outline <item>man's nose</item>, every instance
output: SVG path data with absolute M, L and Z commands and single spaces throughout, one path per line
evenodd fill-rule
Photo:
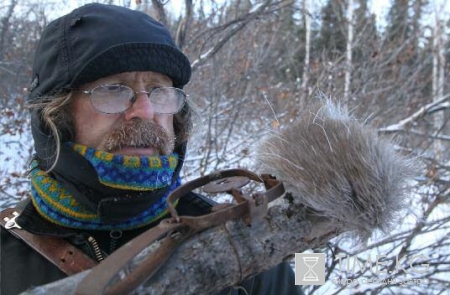
M 154 117 L 154 109 L 152 104 L 149 98 L 147 93 L 143 92 L 139 92 L 135 93 L 135 100 L 132 106 L 124 113 L 125 117 L 125 120 L 130 120 L 134 118 L 140 118 L 146 120 L 152 120 Z

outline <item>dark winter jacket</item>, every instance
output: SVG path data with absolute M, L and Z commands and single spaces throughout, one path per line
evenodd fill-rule
M 11 235 L 11 234 L 1 227 L 1 262 L 0 295 L 7 295 L 17 294 L 35 286 L 42 285 L 66 277 L 66 275 L 55 266 L 20 240 Z M 92 236 L 97 241 L 105 256 L 146 230 L 157 224 L 157 222 L 140 229 L 122 232 L 120 239 L 111 239 L 111 231 L 77 231 L 52 224 L 41 218 L 30 202 L 16 221 L 24 229 L 35 234 L 58 237 L 67 239 L 94 259 L 94 248 L 88 241 L 88 237 Z M 303 294 L 300 288 L 294 284 L 294 273 L 288 263 L 282 263 L 272 269 L 255 276 L 245 281 L 241 285 L 245 291 L 240 288 L 229 288 L 219 294 L 268 294 L 284 294 L 288 295 Z M 180 199 L 177 209 L 180 215 L 186 215 L 197 216 L 207 213 L 213 204 L 210 199 L 191 193 Z

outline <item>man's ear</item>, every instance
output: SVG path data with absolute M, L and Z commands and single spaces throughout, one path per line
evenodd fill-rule
M 192 128 L 192 111 L 190 106 L 186 104 L 185 104 L 182 109 L 181 111 L 174 115 L 173 123 L 174 125 L 174 130 L 176 137 L 176 144 L 177 146 L 182 144 L 188 141 L 190 132 L 191 132 Z
M 65 106 L 65 109 L 61 111 L 66 112 L 65 117 L 62 121 L 54 122 L 57 124 L 60 135 L 61 142 L 74 141 L 75 137 L 75 123 L 73 116 L 74 116 L 73 112 L 68 108 L 71 106 Z

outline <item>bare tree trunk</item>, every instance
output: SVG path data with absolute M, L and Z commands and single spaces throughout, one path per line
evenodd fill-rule
M 187 32 L 193 16 L 193 4 L 192 0 L 185 0 L 185 14 L 183 18 L 178 26 L 175 38 L 176 43 L 182 51 L 186 41 Z
M 309 79 L 310 56 L 311 22 L 311 18 L 309 10 L 309 5 L 308 0 L 303 0 L 302 3 L 303 14 L 305 22 L 305 54 L 301 88 L 302 93 L 301 98 L 300 105 L 304 105 L 309 95 L 309 89 L 308 85 Z
M 4 45 L 6 41 L 6 36 L 9 28 L 10 22 L 10 20 L 13 14 L 14 9 L 17 4 L 17 0 L 11 0 L 9 7 L 8 5 L 8 10 L 5 16 L 1 19 L 0 38 L 0 60 L 1 62 L 4 58 Z
M 348 105 L 350 93 L 351 78 L 352 66 L 352 53 L 353 31 L 353 0 L 348 0 L 347 13 L 347 21 L 348 25 L 347 32 L 346 57 L 345 77 L 344 96 L 344 102 Z
M 164 6 L 161 0 L 152 0 L 152 8 L 153 8 L 156 15 L 155 16 L 156 19 L 166 27 L 168 27 L 167 19 L 165 11 Z
M 433 102 L 439 101 L 444 95 L 444 82 L 445 60 L 445 47 L 444 36 L 442 33 L 442 21 L 440 20 L 439 11 L 440 10 L 436 9 L 435 14 L 435 25 L 433 37 L 433 57 L 432 84 L 432 88 Z M 436 131 L 436 135 L 440 134 L 444 125 L 444 112 L 439 112 L 434 115 L 434 126 Z M 441 158 L 444 151 L 443 143 L 438 139 L 434 143 L 434 149 L 437 160 Z

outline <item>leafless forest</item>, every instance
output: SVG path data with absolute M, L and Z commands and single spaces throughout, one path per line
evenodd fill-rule
M 398 150 L 420 160 L 421 168 L 411 186 L 407 209 L 398 219 L 390 232 L 374 234 L 366 247 L 355 245 L 346 237 L 335 238 L 322 248 L 311 250 L 326 252 L 327 285 L 304 288 L 308 294 L 443 294 L 450 289 L 450 80 L 450 11 L 432 1 L 422 0 L 391 0 L 383 20 L 371 12 L 371 2 L 358 0 L 315 1 L 305 0 L 137 0 L 114 2 L 147 12 L 168 26 L 180 47 L 188 55 L 193 67 L 193 79 L 185 89 L 197 108 L 196 127 L 190 143 L 184 174 L 187 180 L 219 169 L 242 167 L 252 169 L 254 165 L 253 157 L 258 142 L 265 134 L 281 130 L 296 120 L 299 113 L 313 101 L 324 96 L 338 101 L 358 119 L 376 127 L 381 135 L 395 138 Z M 55 12 L 71 1 L 1 0 L 0 5 L 0 119 L 1 167 L 0 202 L 3 209 L 28 195 L 27 164 L 33 152 L 25 99 L 31 78 L 31 68 L 35 46 L 43 29 L 55 16 Z M 373 263 L 376 255 L 386 255 L 383 260 L 389 270 L 403 263 L 403 273 L 384 273 L 382 278 L 388 280 L 396 279 L 397 283 L 362 284 L 362 279 L 370 280 L 377 277 L 369 271 L 351 272 L 356 257 L 362 264 L 371 258 Z M 358 283 L 348 285 L 336 283 L 337 279 L 358 279 Z M 430 265 L 422 274 L 410 271 L 424 263 Z M 168 1 L 172 5 L 180 5 L 179 15 L 169 11 Z M 342 266 L 338 257 L 346 255 L 350 259 L 342 259 Z M 410 257 L 423 255 L 414 262 Z

